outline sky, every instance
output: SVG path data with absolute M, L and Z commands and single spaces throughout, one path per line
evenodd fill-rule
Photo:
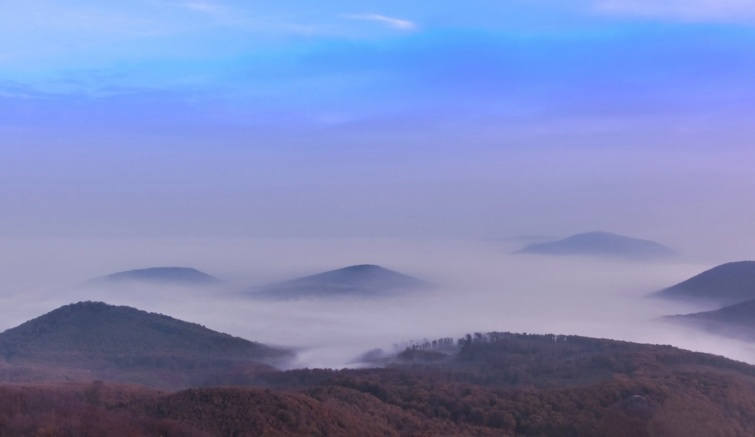
M 69 302 L 89 298 L 159 311 L 255 340 L 299 345 L 340 332 L 332 347 L 350 347 L 334 360 L 332 352 L 309 357 L 311 364 L 336 364 L 374 340 L 375 345 L 425 336 L 460 335 L 471 330 L 544 331 L 670 343 L 755 362 L 755 352 L 741 345 L 637 325 L 684 308 L 649 305 L 640 297 L 723 262 L 755 258 L 754 146 L 755 130 L 755 3 L 748 0 L 544 0 L 283 2 L 267 0 L 158 0 L 102 1 L 0 0 L 0 298 L 5 328 Z M 193 266 L 247 287 L 359 263 L 378 264 L 447 285 L 441 299 L 400 301 L 367 310 L 354 302 L 277 306 L 195 296 L 180 300 L 157 293 L 134 296 L 83 294 L 74 285 L 87 279 L 120 270 L 167 265 Z M 678 263 L 650 265 L 508 257 L 523 236 L 560 237 L 597 230 L 658 241 L 682 253 Z
M 419 2 L 393 1 L 327 2 L 138 0 L 126 2 L 3 0 L 0 4 L 0 204 L 0 236 L 5 238 L 90 237 L 427 237 L 500 238 L 521 235 L 565 235 L 600 229 L 663 241 L 699 254 L 712 250 L 746 256 L 755 209 L 749 199 L 755 185 L 751 175 L 755 63 L 755 5 L 743 0 L 642 1 L 578 0 L 567 2 L 531 1 Z

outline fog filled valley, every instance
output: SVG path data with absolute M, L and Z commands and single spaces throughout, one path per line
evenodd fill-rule
M 43 239 L 13 247 L 14 256 L 6 260 L 0 345 L 0 428 L 2 435 L 163 436 L 337 436 L 500 435 L 647 436 L 745 436 L 755 431 L 755 366 L 755 356 L 749 300 L 736 308 L 742 326 L 696 324 L 688 317 L 679 322 L 664 316 L 718 309 L 723 305 L 706 300 L 661 298 L 649 294 L 697 290 L 686 285 L 730 280 L 751 295 L 752 263 L 731 263 L 718 267 L 675 254 L 661 259 L 636 259 L 639 241 L 605 233 L 586 233 L 551 243 L 564 251 L 576 240 L 578 255 L 521 254 L 522 239 L 465 240 L 435 239 L 205 240 Z M 581 241 L 610 242 L 590 257 Z M 631 260 L 618 256 L 625 247 L 632 248 Z
M 298 355 L 287 367 L 358 367 L 361 354 L 377 348 L 391 354 L 414 342 L 443 337 L 459 338 L 467 333 L 497 331 L 567 334 L 676 346 L 720 355 L 755 364 L 755 349 L 753 345 L 661 320 L 662 316 L 718 309 L 710 304 L 650 298 L 646 295 L 698 274 L 715 264 L 681 258 L 648 262 L 584 256 L 512 255 L 522 245 L 519 241 L 501 240 L 366 239 L 276 240 L 180 240 L 130 241 L 105 239 L 88 241 L 41 240 L 34 244 L 15 248 L 2 292 L 2 329 L 10 328 L 66 304 L 82 301 L 100 301 L 162 314 L 261 343 L 294 348 Z M 247 288 L 368 262 L 431 282 L 433 288 L 385 296 L 348 295 L 280 300 L 253 299 Z M 156 266 L 190 266 L 228 281 L 217 285 L 191 286 L 148 283 L 85 285 L 86 280 L 114 272 Z

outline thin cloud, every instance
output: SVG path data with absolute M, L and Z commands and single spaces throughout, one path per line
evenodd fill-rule
M 408 20 L 385 16 L 378 14 L 344 14 L 343 16 L 348 19 L 378 22 L 385 24 L 393 28 L 408 31 L 417 29 L 416 23 Z
M 183 4 L 184 7 L 191 10 L 204 13 L 213 14 L 222 12 L 226 9 L 222 6 L 214 3 L 198 0 L 196 1 L 191 1 Z
M 64 93 L 61 93 L 49 90 L 44 90 L 29 84 L 26 84 L 14 81 L 0 81 L 0 98 L 19 101 L 28 100 L 51 100 L 59 97 Z
M 748 0 L 729 0 L 725 1 L 715 0 L 595 0 L 594 5 L 595 9 L 602 13 L 617 15 L 629 15 L 695 21 L 750 21 L 755 18 L 755 2 Z

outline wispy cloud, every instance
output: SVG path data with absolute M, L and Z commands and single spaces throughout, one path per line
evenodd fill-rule
M 602 13 L 666 18 L 695 21 L 742 21 L 755 19 L 755 2 L 750 0 L 625 0 L 595 0 L 594 7 Z
M 34 99 L 46 96 L 28 85 L 18 83 L 13 81 L 0 81 L 0 98 L 25 99 Z
M 191 10 L 204 13 L 213 14 L 225 11 L 225 7 L 219 4 L 201 0 L 195 0 L 183 3 L 184 7 Z
M 354 20 L 360 20 L 377 22 L 382 23 L 396 29 L 404 30 L 406 31 L 415 30 L 417 27 L 416 23 L 408 20 L 376 14 L 343 14 L 343 17 Z

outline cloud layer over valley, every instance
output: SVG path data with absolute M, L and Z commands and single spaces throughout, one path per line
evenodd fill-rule
M 94 300 L 158 312 L 252 340 L 298 348 L 300 358 L 291 366 L 336 367 L 350 365 L 359 354 L 378 347 L 391 351 L 394 344 L 427 338 L 458 337 L 468 332 L 502 331 L 571 334 L 662 344 L 715 353 L 755 363 L 755 348 L 733 340 L 727 340 L 659 321 L 659 316 L 693 312 L 705 308 L 644 297 L 648 293 L 681 281 L 709 267 L 705 264 L 682 261 L 652 263 L 628 262 L 581 257 L 511 256 L 512 242 L 428 239 L 225 240 L 163 240 L 150 242 L 151 250 L 142 252 L 145 242 L 113 239 L 57 246 L 50 239 L 35 252 L 21 250 L 14 269 L 3 272 L 4 277 L 17 279 L 2 289 L 3 330 L 65 304 L 83 300 Z M 241 292 L 245 287 L 283 280 L 349 265 L 370 262 L 437 283 L 443 287 L 400 296 L 364 298 L 308 299 L 277 302 L 253 300 Z M 85 287 L 80 283 L 93 277 L 125 269 L 160 265 L 187 265 L 231 281 L 233 285 L 217 287 L 190 287 L 149 285 Z

